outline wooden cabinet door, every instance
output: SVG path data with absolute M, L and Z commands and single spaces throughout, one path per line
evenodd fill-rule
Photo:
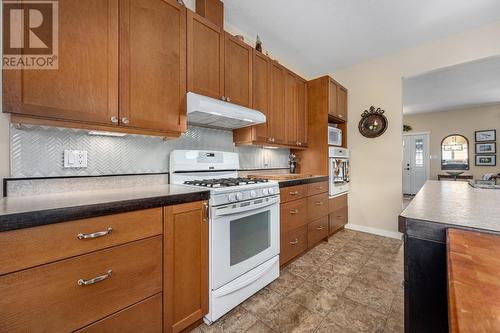
M 67 0 L 59 2 L 59 42 L 58 69 L 48 70 L 3 70 L 3 112 L 61 120 L 84 122 L 97 124 L 114 125 L 112 118 L 117 119 L 118 115 L 118 0 Z
M 225 96 L 228 102 L 238 104 L 247 107 L 251 107 L 252 103 L 252 48 L 248 45 L 227 33 L 225 33 L 225 77 L 224 81 L 225 89 Z
M 285 131 L 286 143 L 293 146 L 297 144 L 298 141 L 297 136 L 298 107 L 297 88 L 297 79 L 294 73 L 287 70 L 285 73 L 285 102 L 284 113 Z
M 306 81 L 300 78 L 297 78 L 297 146 L 307 146 L 308 142 L 308 122 L 307 99 L 307 90 Z
M 197 202 L 166 207 L 164 215 L 164 256 L 165 260 L 164 267 L 164 331 L 169 333 L 174 332 L 180 332 L 202 318 L 208 311 L 208 237 L 207 202 Z
M 344 87 L 338 86 L 337 87 L 337 117 L 345 121 L 347 121 L 347 91 Z
M 223 30 L 207 19 L 189 10 L 187 12 L 187 79 L 188 91 L 218 99 L 222 98 L 224 94 L 224 39 Z
M 121 125 L 137 128 L 167 132 L 184 132 L 187 128 L 185 99 L 186 89 L 186 9 L 174 0 L 120 0 L 120 121 Z
M 270 58 L 255 50 L 253 52 L 253 100 L 252 107 L 266 115 L 266 123 L 255 126 L 255 136 L 254 140 L 262 142 L 266 142 L 269 137 L 270 111 L 270 73 L 271 69 L 270 64 Z
M 338 113 L 337 111 L 338 107 L 337 96 L 337 84 L 329 78 L 328 89 L 328 114 L 335 117 L 338 117 Z
M 287 125 L 285 121 L 285 77 L 286 69 L 276 62 L 272 62 L 271 67 L 271 82 L 270 86 L 271 90 L 270 117 L 270 124 L 269 122 L 270 131 L 269 135 L 273 143 L 286 144 L 286 133 L 285 129 Z

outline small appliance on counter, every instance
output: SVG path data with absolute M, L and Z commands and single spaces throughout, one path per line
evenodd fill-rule
M 334 126 L 335 125 L 330 124 L 328 127 L 328 145 L 335 146 L 341 146 L 342 144 L 342 131 L 341 129 Z
M 337 196 L 343 194 L 348 193 L 349 187 L 349 149 L 337 147 L 329 147 L 329 186 L 330 196 Z
M 296 156 L 294 153 L 291 153 L 289 156 L 289 162 L 290 172 L 291 174 L 295 174 L 296 170 L 297 163 Z

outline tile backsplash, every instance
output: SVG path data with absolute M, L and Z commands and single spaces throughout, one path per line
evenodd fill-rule
M 266 149 L 259 147 L 234 146 L 233 142 L 232 131 L 190 126 L 187 132 L 178 139 L 165 141 L 161 138 L 148 136 L 132 135 L 120 137 L 92 136 L 85 130 L 26 125 L 18 128 L 11 124 L 10 130 L 11 168 L 11 177 L 21 178 L 26 177 L 47 177 L 80 176 L 168 172 L 170 152 L 175 149 L 190 149 L 232 151 L 240 153 L 240 169 L 281 168 L 288 168 L 289 149 Z M 67 149 L 84 150 L 88 151 L 88 167 L 81 169 L 63 169 L 63 152 Z

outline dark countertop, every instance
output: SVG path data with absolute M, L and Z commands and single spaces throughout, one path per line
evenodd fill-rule
M 279 183 L 279 187 L 282 188 L 306 184 L 321 182 L 325 181 L 329 181 L 329 177 L 327 176 L 314 176 L 310 177 L 296 179 L 286 180 L 277 180 Z
M 446 242 L 446 229 L 451 227 L 462 229 L 496 233 L 500 233 L 500 190 L 474 188 L 466 182 L 444 181 L 428 181 L 404 211 L 399 215 L 399 231 L 415 237 L 442 242 Z
M 68 221 L 144 209 L 192 202 L 209 199 L 210 194 L 209 190 L 198 189 L 180 185 L 160 185 L 127 189 L 97 190 L 81 192 L 62 193 L 36 196 L 16 197 L 9 197 L 0 199 L 0 232 Z

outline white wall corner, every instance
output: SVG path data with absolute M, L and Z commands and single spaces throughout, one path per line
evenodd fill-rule
M 348 223 L 345 226 L 346 229 L 363 232 L 372 234 L 380 236 L 392 238 L 401 240 L 403 235 L 402 233 L 376 228 L 360 225 Z

